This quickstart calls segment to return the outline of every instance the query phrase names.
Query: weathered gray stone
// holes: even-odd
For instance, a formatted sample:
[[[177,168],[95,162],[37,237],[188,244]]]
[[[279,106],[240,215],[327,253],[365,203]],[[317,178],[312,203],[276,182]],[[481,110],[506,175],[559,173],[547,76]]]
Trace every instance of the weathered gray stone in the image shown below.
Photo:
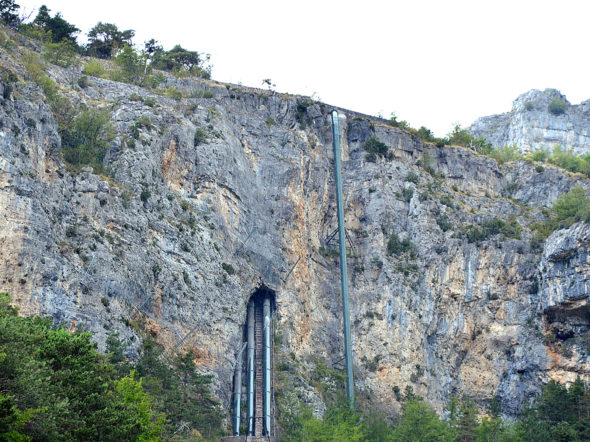
[[[467,130],[475,136],[484,138],[495,147],[514,144],[521,148],[525,153],[537,150],[544,150],[551,151],[555,145],[560,145],[567,149],[571,148],[576,154],[585,154],[590,153],[590,99],[577,105],[571,105],[562,93],[554,89],[545,89],[544,91],[532,90],[521,95],[513,102],[512,111],[503,114],[483,117],[476,120]],[[555,115],[549,111],[549,105],[554,97],[568,104],[563,115]]]

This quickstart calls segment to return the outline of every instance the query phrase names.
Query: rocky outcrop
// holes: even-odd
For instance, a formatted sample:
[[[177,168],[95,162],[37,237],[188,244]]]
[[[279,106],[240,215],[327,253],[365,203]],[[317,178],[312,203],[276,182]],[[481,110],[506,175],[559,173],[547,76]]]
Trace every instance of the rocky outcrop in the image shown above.
[[[168,78],[165,86],[181,90],[186,98],[177,101],[139,87],[92,77],[85,89],[76,86],[80,68],[51,68],[49,74],[75,103],[109,110],[116,134],[104,163],[106,173],[96,174],[90,168],[74,171],[63,162],[56,121],[44,102],[43,92],[25,77],[16,53],[1,58],[5,66],[20,76],[0,108],[0,290],[10,292],[23,314],[44,314],[71,329],[91,329],[101,349],[109,333],[119,332],[133,358],[143,333],[149,333],[169,348],[194,349],[201,369],[215,375],[216,394],[229,411],[232,372],[241,343],[248,299],[261,286],[273,291],[276,297],[275,353],[277,370],[294,366],[298,374],[277,385],[322,408],[320,391],[307,375],[320,363],[339,369],[342,351],[338,264],[330,237],[336,226],[329,106],[304,98],[210,82]],[[340,109],[343,146],[343,173],[346,223],[350,238],[350,305],[357,390],[392,412],[399,407],[394,392],[409,386],[440,410],[451,396],[469,395],[483,406],[498,396],[506,413],[513,414],[551,377],[589,379],[587,369],[578,362],[587,358],[585,325],[572,330],[579,339],[555,362],[558,335],[551,330],[570,323],[568,314],[552,314],[587,296],[586,227],[578,226],[550,237],[543,252],[530,246],[531,224],[545,218],[544,209],[575,184],[589,189],[588,183],[549,166],[540,171],[526,162],[502,165],[464,148],[437,148],[380,120]],[[373,135],[387,145],[391,154],[367,163],[362,144]],[[497,217],[504,227],[486,234],[479,226]],[[404,247],[387,249],[389,240],[407,240]]]
[[[513,102],[512,110],[507,113],[479,118],[466,130],[476,137],[482,137],[492,143],[493,147],[515,144],[522,149],[524,153],[537,150],[546,150],[551,151],[555,145],[559,145],[567,149],[571,148],[576,154],[585,154],[590,153],[590,99],[577,105],[570,105],[565,96],[555,89],[545,89],[544,91],[532,90],[521,95]],[[551,113],[550,106],[553,99],[564,103],[563,113],[556,109]]]

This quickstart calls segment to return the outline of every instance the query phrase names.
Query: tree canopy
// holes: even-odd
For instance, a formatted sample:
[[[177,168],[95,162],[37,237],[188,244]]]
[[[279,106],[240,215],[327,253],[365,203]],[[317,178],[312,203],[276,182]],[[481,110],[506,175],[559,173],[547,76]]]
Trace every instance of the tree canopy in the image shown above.
[[[76,45],[76,34],[80,32],[80,29],[66,21],[58,11],[52,18],[49,9],[43,4],[39,9],[37,16],[33,21],[33,25],[37,26],[50,34],[52,43],[58,43],[64,40],[66,40]]]
[[[130,29],[122,31],[121,32],[115,24],[99,22],[88,32],[89,42],[86,48],[89,55],[104,59],[112,58],[116,50],[121,48],[125,45],[132,45],[132,39],[135,35],[135,31]]]

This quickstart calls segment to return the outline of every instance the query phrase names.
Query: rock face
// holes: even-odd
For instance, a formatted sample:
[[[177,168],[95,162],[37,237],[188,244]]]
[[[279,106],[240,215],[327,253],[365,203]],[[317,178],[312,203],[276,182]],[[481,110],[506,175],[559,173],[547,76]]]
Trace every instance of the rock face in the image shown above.
[[[298,375],[277,385],[322,408],[320,391],[307,375],[320,363],[337,368],[342,357],[341,318],[338,263],[330,236],[337,226],[332,165],[330,107],[304,98],[198,80],[167,78],[165,86],[181,90],[186,98],[177,101],[140,87],[92,77],[84,90],[76,86],[81,70],[50,67],[49,74],[73,103],[109,110],[116,133],[104,162],[106,173],[99,176],[89,168],[75,172],[63,162],[56,122],[39,87],[27,80],[17,54],[0,47],[2,65],[19,76],[0,105],[0,289],[12,295],[22,314],[52,315],[57,325],[93,331],[100,349],[109,333],[118,332],[128,345],[128,355],[135,356],[142,333],[149,333],[169,348],[195,349],[200,368],[215,375],[217,395],[229,412],[232,375],[242,341],[248,298],[260,287],[271,289],[276,297],[275,353],[277,371],[296,366]],[[588,286],[588,227],[579,225],[553,235],[542,250],[531,247],[531,224],[545,217],[543,209],[576,184],[589,189],[588,183],[549,166],[540,172],[528,163],[502,165],[462,148],[437,148],[380,120],[340,109],[343,149],[343,173],[346,224],[350,238],[350,300],[356,388],[392,412],[400,407],[393,392],[410,386],[440,411],[451,396],[471,395],[482,407],[497,396],[507,414],[514,414],[551,377],[570,380],[579,375],[589,381],[587,312]],[[362,144],[373,135],[387,145],[391,155],[367,163]],[[498,217],[504,227],[486,234],[478,227]]]
[[[551,151],[554,146],[558,144],[567,149],[571,148],[576,154],[585,154],[590,153],[590,99],[577,105],[570,105],[565,96],[555,89],[547,89],[543,91],[532,90],[521,95],[513,102],[512,110],[507,113],[479,118],[467,130],[476,137],[482,137],[491,142],[494,147],[515,144],[525,152],[543,149]],[[562,101],[565,105],[562,114],[556,109],[551,113],[550,108],[552,100]]]

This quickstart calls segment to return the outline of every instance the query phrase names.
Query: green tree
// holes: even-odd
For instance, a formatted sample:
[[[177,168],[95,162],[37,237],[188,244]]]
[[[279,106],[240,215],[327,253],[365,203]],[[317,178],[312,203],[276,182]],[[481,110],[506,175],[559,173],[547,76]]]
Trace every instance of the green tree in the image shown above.
[[[49,14],[50,10],[43,4],[39,9],[38,13],[32,24],[48,33],[51,37],[51,43],[59,43],[65,40],[69,42],[73,47],[77,49],[76,35],[81,31],[77,27],[69,23],[62,17],[60,13],[56,13],[54,17]]]
[[[154,68],[172,72],[179,74],[185,73],[197,76],[203,78],[210,78],[211,74],[211,68],[209,64],[210,55],[184,49],[181,45],[176,45],[169,51],[158,50],[154,52],[153,59],[153,64]]]
[[[417,398],[408,401],[404,404],[401,418],[398,424],[393,431],[392,435],[392,439],[398,441],[416,442],[435,441],[451,441],[455,440],[455,436],[453,432],[446,422],[441,420],[436,414],[432,408],[421,399]]]
[[[116,79],[129,83],[141,85],[144,81],[146,76],[149,72],[148,61],[145,53],[139,53],[130,46],[128,45],[124,45],[122,50],[119,52],[114,61],[115,64],[119,69],[116,76]]]
[[[135,30],[130,30],[120,31],[115,24],[99,22],[88,33],[89,42],[86,48],[88,54],[95,57],[105,59],[111,58],[117,50],[121,48],[125,45],[132,45],[132,39],[135,34]]]
[[[17,12],[20,7],[14,0],[0,0],[0,19],[9,26],[15,27],[20,24],[20,20]]]
[[[50,320],[37,317],[18,317],[16,309],[10,307],[10,298],[3,292],[0,296],[0,369],[0,432],[11,434],[10,440],[101,440],[108,441],[131,440],[153,440],[158,437],[162,422],[162,416],[152,411],[149,398],[143,391],[141,383],[134,380],[133,375],[120,381],[116,381],[116,372],[103,355],[98,353],[89,333],[71,333],[62,328],[54,328]]]

